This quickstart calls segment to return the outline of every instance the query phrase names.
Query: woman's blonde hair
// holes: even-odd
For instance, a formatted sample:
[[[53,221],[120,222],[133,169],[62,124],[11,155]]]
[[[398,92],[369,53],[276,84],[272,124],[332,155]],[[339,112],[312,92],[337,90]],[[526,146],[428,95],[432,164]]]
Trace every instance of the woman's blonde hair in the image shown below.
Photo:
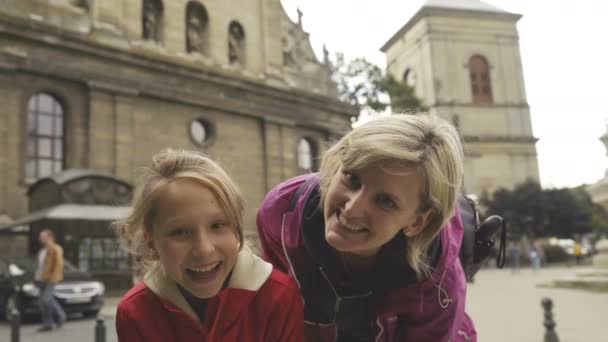
[[[422,114],[402,114],[378,118],[356,128],[341,139],[324,154],[319,173],[320,179],[321,201],[323,206],[331,180],[341,167],[350,171],[372,166],[382,167],[388,163],[396,163],[408,170],[418,171],[422,177],[423,183],[418,212],[432,211],[427,226],[417,235],[407,238],[406,257],[409,264],[420,278],[428,275],[429,267],[425,259],[427,248],[443,226],[453,214],[457,197],[461,190],[463,178],[463,153],[460,138],[453,126],[435,115]]]
[[[132,203],[132,211],[129,216],[112,224],[113,229],[117,235],[121,243],[135,258],[143,272],[154,270],[160,265],[155,260],[145,238],[145,232],[151,233],[157,210],[158,201],[167,185],[179,180],[192,180],[208,188],[214,195],[230,221],[240,241],[241,249],[243,245],[243,222],[242,213],[244,209],[244,200],[237,187],[225,171],[215,162],[205,155],[198,152],[181,150],[165,149],[153,157],[151,166],[142,169],[140,181],[136,188]]]

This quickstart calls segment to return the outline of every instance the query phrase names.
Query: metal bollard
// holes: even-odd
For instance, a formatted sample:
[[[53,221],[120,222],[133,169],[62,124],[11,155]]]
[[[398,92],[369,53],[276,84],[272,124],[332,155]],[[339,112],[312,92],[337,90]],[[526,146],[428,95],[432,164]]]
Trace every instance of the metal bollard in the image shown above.
[[[553,319],[553,315],[552,311],[553,305],[551,298],[544,298],[541,302],[544,312],[544,321],[543,325],[544,325],[546,329],[544,337],[544,342],[559,342],[559,339],[555,330],[556,323]]]
[[[95,342],[106,342],[106,329],[103,318],[99,317],[98,317],[96,321],[95,330]]]
[[[13,308],[11,312],[11,342],[20,342],[20,315],[19,311],[15,308]]]

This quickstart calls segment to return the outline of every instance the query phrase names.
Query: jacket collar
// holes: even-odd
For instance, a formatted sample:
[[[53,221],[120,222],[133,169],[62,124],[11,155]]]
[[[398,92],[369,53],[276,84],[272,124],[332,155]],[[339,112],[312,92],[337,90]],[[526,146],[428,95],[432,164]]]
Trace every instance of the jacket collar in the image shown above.
[[[221,290],[220,294],[229,289],[239,289],[249,291],[255,291],[259,290],[269,277],[273,269],[272,265],[253,254],[246,246],[239,253],[229,281],[226,289]],[[161,298],[185,312],[195,320],[198,321],[198,317],[179,290],[176,283],[161,269],[148,272],[144,277],[144,282],[149,289]]]

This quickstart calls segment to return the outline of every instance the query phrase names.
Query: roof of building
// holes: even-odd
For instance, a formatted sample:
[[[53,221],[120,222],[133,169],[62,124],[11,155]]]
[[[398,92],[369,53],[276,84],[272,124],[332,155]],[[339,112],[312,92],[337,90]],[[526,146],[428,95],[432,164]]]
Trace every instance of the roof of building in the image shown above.
[[[89,169],[67,169],[47,177],[40,178],[29,187],[27,193],[30,194],[41,184],[49,182],[52,182],[60,186],[69,182],[77,180],[83,178],[103,178],[111,180],[115,182],[120,183],[132,189],[132,185],[125,181],[108,173],[98,171]]]
[[[71,220],[94,221],[112,221],[127,217],[131,211],[131,207],[125,206],[85,205],[75,204],[61,204],[59,205],[28,214],[9,223],[4,224],[0,224],[0,230],[15,228],[19,229],[23,226],[27,226],[31,223],[43,220]]]
[[[503,10],[479,0],[427,0],[422,7],[435,7],[460,10],[464,10],[481,11],[488,12],[509,13]]]
[[[415,24],[421,17],[441,11],[440,13],[444,13],[447,11],[460,14],[465,14],[469,13],[475,15],[490,15],[498,17],[506,18],[517,21],[521,16],[521,15],[508,12],[479,0],[427,0],[419,10],[380,48],[380,51],[385,52]]]

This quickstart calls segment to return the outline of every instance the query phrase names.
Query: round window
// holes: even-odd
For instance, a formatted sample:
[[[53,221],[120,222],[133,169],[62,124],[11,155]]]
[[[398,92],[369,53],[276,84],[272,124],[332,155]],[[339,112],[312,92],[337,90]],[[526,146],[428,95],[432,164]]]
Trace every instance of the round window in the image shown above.
[[[201,119],[197,119],[190,122],[189,132],[190,136],[194,143],[200,145],[204,145],[209,143],[213,133],[213,128],[211,124],[205,120]]]

